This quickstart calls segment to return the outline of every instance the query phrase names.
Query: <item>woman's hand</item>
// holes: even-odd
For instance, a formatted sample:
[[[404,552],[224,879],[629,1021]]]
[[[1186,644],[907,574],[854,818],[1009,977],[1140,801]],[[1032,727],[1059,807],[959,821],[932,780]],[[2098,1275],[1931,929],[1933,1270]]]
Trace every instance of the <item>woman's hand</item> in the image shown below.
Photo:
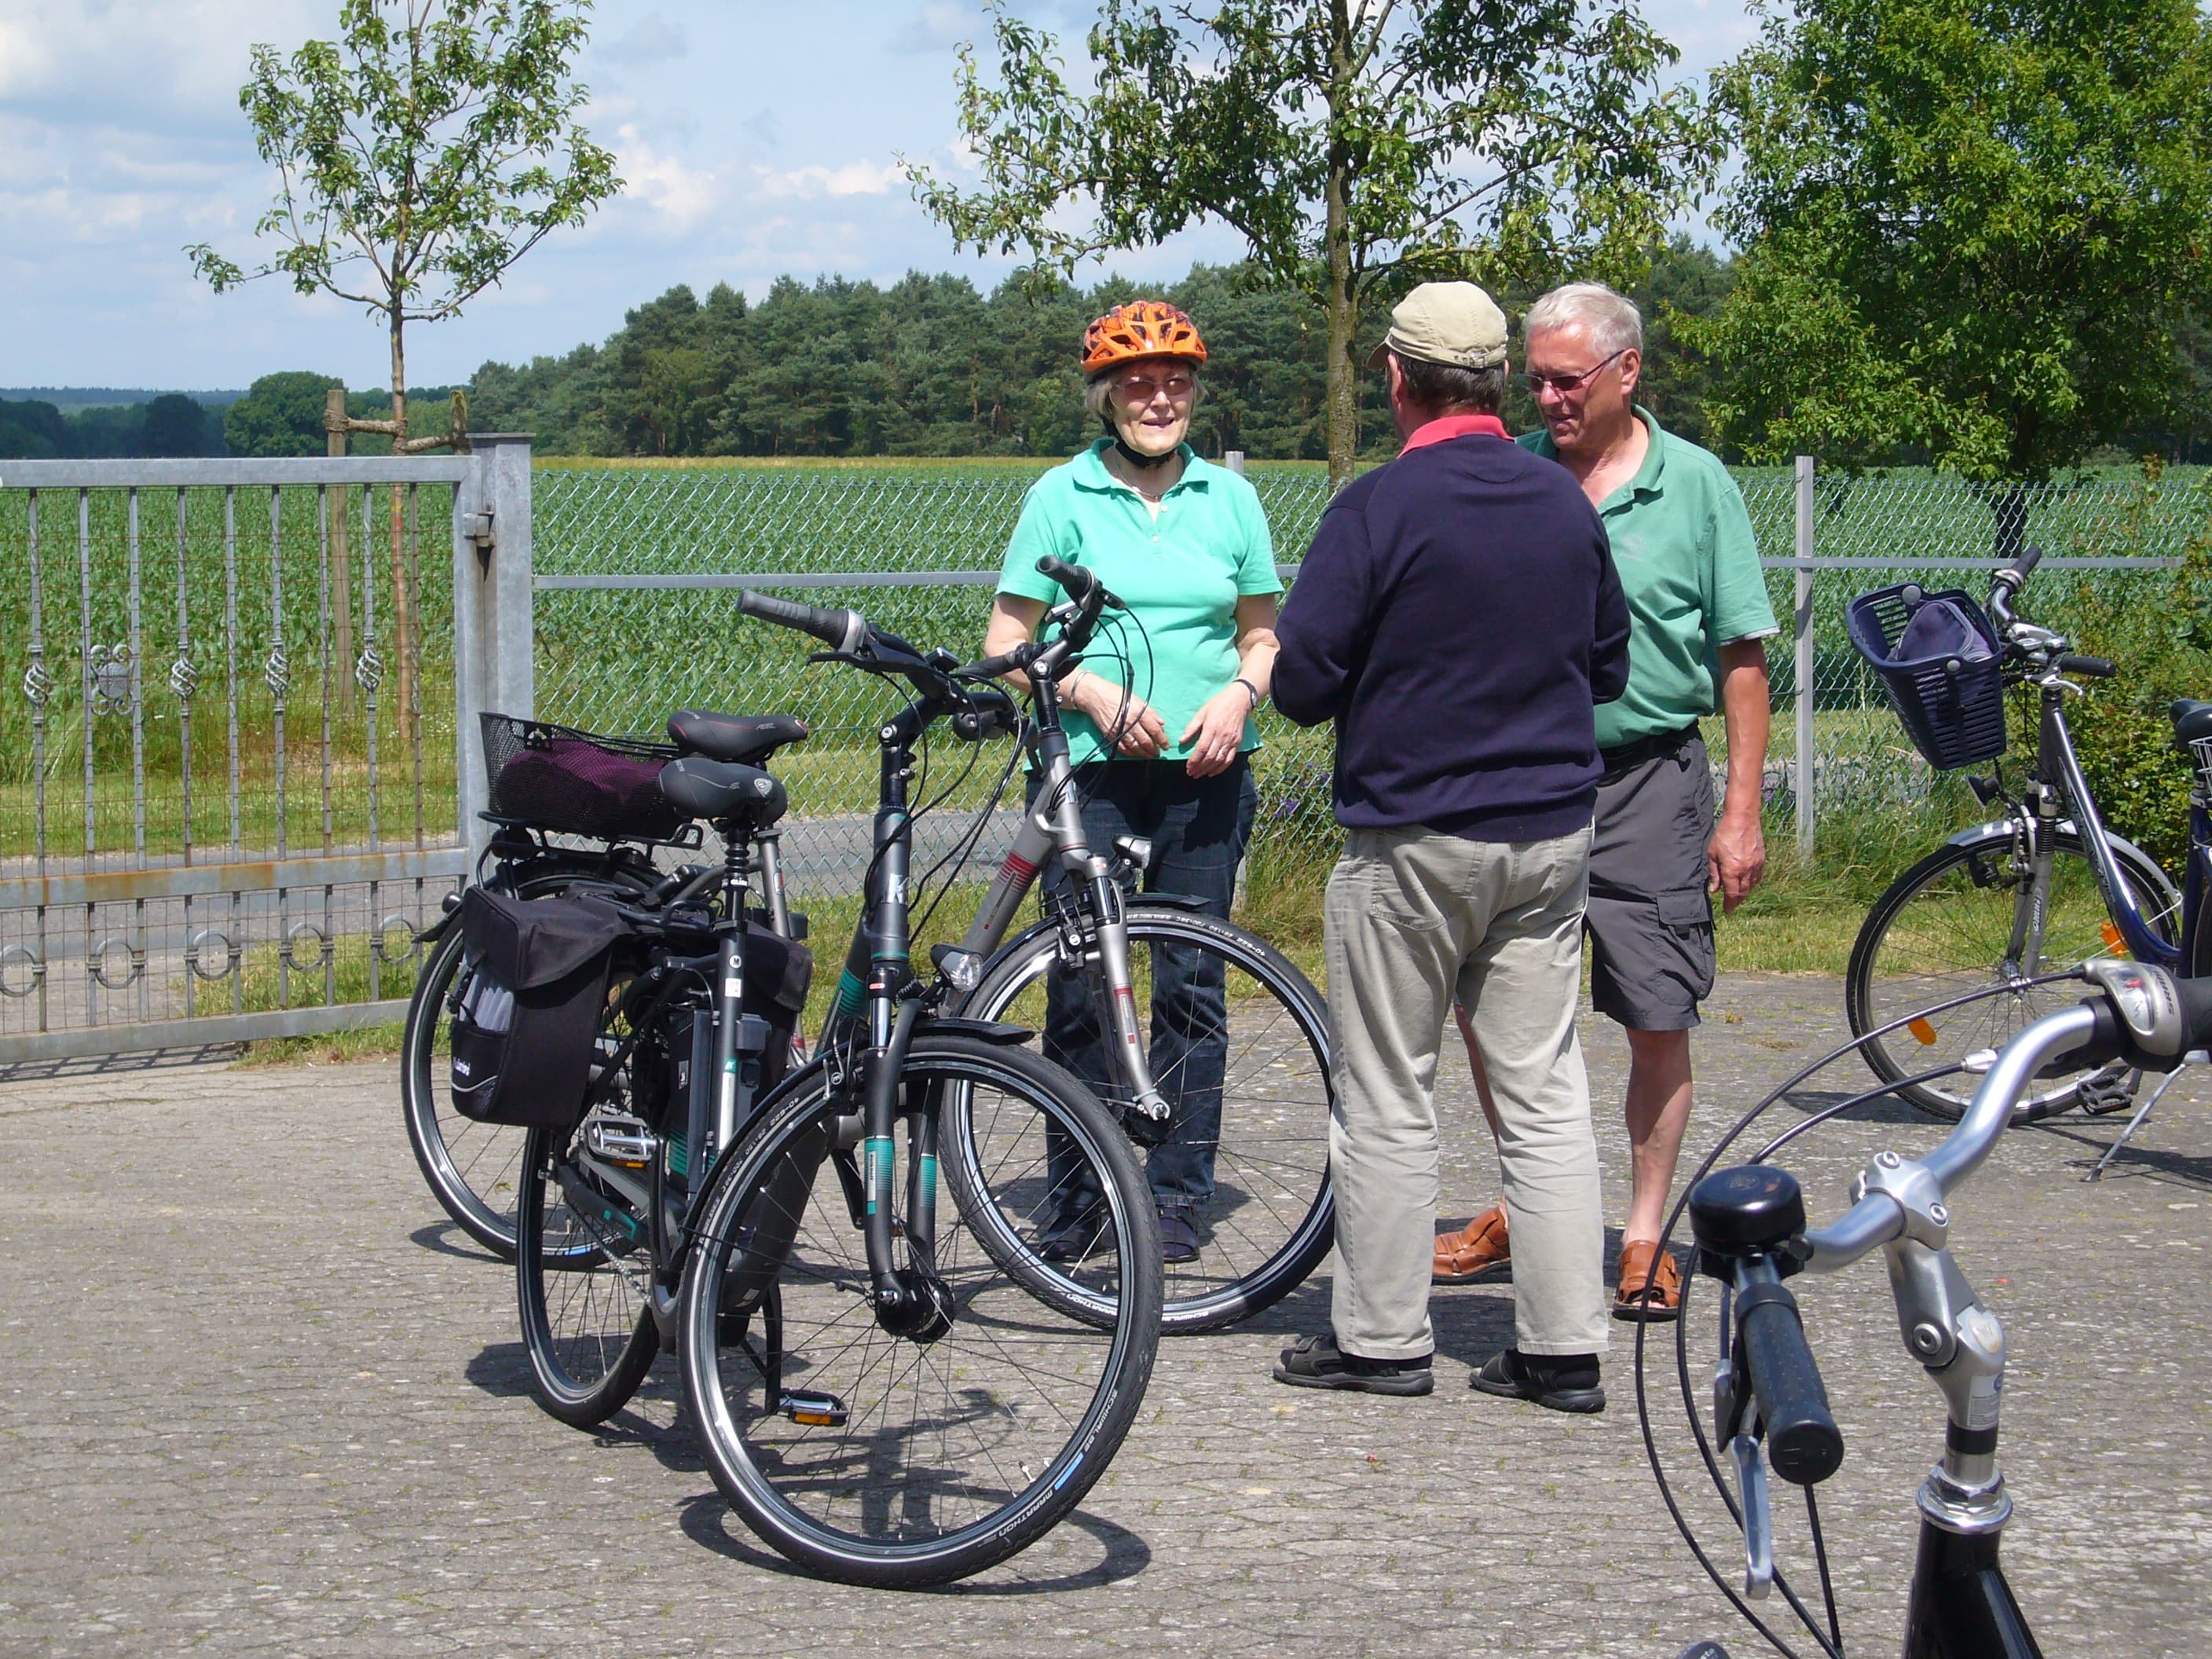
[[[1131,758],[1155,758],[1167,747],[1164,722],[1155,709],[1141,698],[1086,671],[1072,695],[1076,706],[1099,730],[1103,738],[1117,738],[1115,745],[1120,754]]]
[[[1244,685],[1235,681],[1207,700],[1183,732],[1178,742],[1191,746],[1186,767],[1190,775],[1198,779],[1218,775],[1229,768],[1239,752],[1246,720],[1253,708],[1252,698]]]

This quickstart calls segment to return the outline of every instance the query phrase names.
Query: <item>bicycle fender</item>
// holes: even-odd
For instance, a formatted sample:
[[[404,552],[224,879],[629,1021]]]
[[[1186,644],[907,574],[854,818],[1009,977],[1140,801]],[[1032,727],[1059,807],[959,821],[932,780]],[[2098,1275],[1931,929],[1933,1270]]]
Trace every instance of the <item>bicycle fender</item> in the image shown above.
[[[1206,909],[1208,902],[1202,898],[1189,895],[1158,891],[1148,891],[1134,896],[1127,902],[1132,908],[1137,905],[1157,905],[1186,910],[1197,911]]]
[[[1987,839],[1998,839],[2009,842],[2013,833],[2013,824],[2010,819],[1996,819],[1960,830],[1947,837],[1947,845],[1965,847],[1972,845]]]
[[[460,907],[456,904],[425,929],[413,934],[413,942],[418,945],[434,945],[444,937],[456,923],[460,914]]]
[[[923,1030],[928,1033],[965,1036],[996,1046],[1018,1047],[1030,1042],[1036,1033],[1030,1028],[1012,1024],[951,1016],[933,1018]]]
[[[2161,899],[2168,904],[2178,902],[2179,897],[2160,865],[2132,841],[2107,829],[2106,837],[2119,858],[2135,858],[2140,872],[2157,872],[2161,884]],[[1997,819],[1960,830],[1947,837],[1947,846],[1972,847],[1990,840],[2010,844],[2014,829],[2011,819]],[[2081,842],[2076,822],[2069,817],[2056,820],[2055,833]]]

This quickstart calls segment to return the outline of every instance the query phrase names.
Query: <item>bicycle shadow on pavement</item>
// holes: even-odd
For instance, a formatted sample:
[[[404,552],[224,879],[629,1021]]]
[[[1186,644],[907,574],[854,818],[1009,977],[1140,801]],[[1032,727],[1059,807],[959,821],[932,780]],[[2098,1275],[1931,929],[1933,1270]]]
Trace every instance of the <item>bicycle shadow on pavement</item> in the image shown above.
[[[933,1594],[950,1596],[1007,1597],[1060,1593],[1105,1586],[1133,1577],[1148,1568],[1152,1558],[1149,1545],[1134,1533],[1080,1508],[1029,1550],[988,1571],[993,1575],[1022,1571],[1026,1559],[1071,1528],[1090,1535],[1103,1553],[1098,1559],[1079,1571],[1007,1582],[994,1577],[964,1581],[915,1590],[884,1591],[890,1595]],[[811,1579],[815,1576],[760,1544],[733,1515],[720,1492],[709,1490],[684,1501],[678,1522],[686,1535],[702,1547],[744,1565],[789,1577]]]
[[[2212,1158],[2144,1145],[2139,1140],[2130,1142],[2113,1157],[2096,1184],[2111,1184],[2124,1180],[2148,1180],[2157,1183],[2199,1191],[2212,1189]],[[2067,1159],[2067,1166],[2086,1178],[2124,1127],[2130,1114],[2116,1113],[2103,1120],[2045,1121],[2031,1127],[2079,1148],[2081,1155]],[[2107,1131],[2109,1138],[2100,1139],[2088,1132],[2091,1122]],[[2162,1103],[2146,1125],[2146,1132],[2168,1108]],[[2187,1110],[2185,1104],[2172,1109]]]
[[[409,1234],[410,1242],[426,1250],[460,1259],[504,1267],[511,1266],[507,1258],[498,1256],[482,1246],[455,1223],[447,1220],[423,1225]]]

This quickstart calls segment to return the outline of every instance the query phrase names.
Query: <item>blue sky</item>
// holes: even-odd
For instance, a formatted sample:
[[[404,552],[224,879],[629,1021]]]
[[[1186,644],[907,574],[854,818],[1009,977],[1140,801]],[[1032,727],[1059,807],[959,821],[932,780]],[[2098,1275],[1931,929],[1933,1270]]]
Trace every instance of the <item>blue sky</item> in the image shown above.
[[[410,382],[463,380],[486,358],[518,359],[605,338],[629,308],[682,281],[701,291],[725,281],[757,297],[779,274],[890,279],[911,268],[960,270],[988,286],[1005,263],[963,257],[910,200],[898,156],[954,168],[953,47],[981,33],[981,8],[972,0],[808,0],[799,5],[734,0],[600,0],[581,71],[594,96],[587,124],[618,155],[626,190],[586,228],[548,240],[458,319],[410,331]],[[235,102],[253,42],[291,47],[335,31],[336,0],[0,0],[0,280],[14,322],[0,345],[0,384],[234,387],[278,368],[313,368],[367,387],[389,380],[381,333],[358,309],[263,283],[217,297],[194,282],[179,247],[203,240],[238,258],[270,186]],[[1752,24],[1732,0],[1646,0],[1646,15],[1684,51],[1683,73],[1706,70],[1748,40]],[[1129,274],[1180,274],[1194,258],[1233,259],[1239,241],[1221,228],[1199,228],[1161,249],[1132,251],[1112,262]],[[1076,42],[1093,9],[1075,0],[1040,0],[1024,8]]]

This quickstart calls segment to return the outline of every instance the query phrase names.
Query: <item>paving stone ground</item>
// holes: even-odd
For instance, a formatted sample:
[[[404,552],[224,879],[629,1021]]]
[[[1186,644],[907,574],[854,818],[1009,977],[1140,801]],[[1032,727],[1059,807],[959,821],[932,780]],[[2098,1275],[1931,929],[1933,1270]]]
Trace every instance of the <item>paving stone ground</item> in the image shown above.
[[[1438,1391],[1416,1401],[1291,1392],[1267,1375],[1286,1336],[1324,1323],[1328,1273],[1242,1330],[1164,1345],[1140,1422],[1077,1517],[1021,1558],[955,1589],[902,1596],[822,1585],[790,1571],[730,1516],[691,1446],[665,1358],[635,1405],[597,1435],[565,1429],[532,1405],[514,1324],[511,1275],[444,1224],[410,1162],[391,1063],[282,1069],[135,1064],[0,1080],[0,1651],[9,1655],[652,1655],[901,1652],[1058,1656],[1169,1649],[1222,1655],[1671,1655],[1700,1634],[1762,1652],[1686,1555],[1644,1467],[1627,1340],[1608,1358],[1608,1412],[1577,1420],[1470,1393],[1467,1370],[1510,1337],[1505,1286],[1440,1290]],[[2101,1185],[2079,1178],[2120,1126],[2075,1117],[2014,1134],[1954,1205],[1959,1261],[2008,1329],[2005,1462],[2018,1506],[2007,1559],[2046,1652],[2179,1656],[2212,1652],[2212,1088],[2184,1081]],[[1912,1488],[1941,1446],[1940,1399],[1902,1352],[1880,1266],[1800,1287],[1850,1454],[1822,1502],[1851,1650],[1894,1652],[1913,1536]],[[1697,1046],[1703,1102],[1691,1140],[1699,1156],[1741,1106],[1836,1039],[1839,988],[1826,979],[1725,981]],[[1839,1209],[1847,1176],[1881,1147],[1924,1151],[1941,1132],[1907,1110],[1881,1104],[1811,1132],[1791,1152],[1818,1217]],[[1495,1186],[1462,1064],[1445,1066],[1446,1220],[1472,1212]],[[1624,1048],[1609,1026],[1586,1025],[1613,1213],[1625,1202]],[[1692,1476],[1679,1405],[1659,1414],[1662,1440],[1716,1547],[1729,1545],[1710,1491]],[[1866,1085],[1846,1066],[1777,1111],[1783,1123]],[[1802,1510],[1784,1509],[1782,1553],[1812,1585]],[[1700,1396],[1713,1337],[1703,1316],[1692,1323]]]

